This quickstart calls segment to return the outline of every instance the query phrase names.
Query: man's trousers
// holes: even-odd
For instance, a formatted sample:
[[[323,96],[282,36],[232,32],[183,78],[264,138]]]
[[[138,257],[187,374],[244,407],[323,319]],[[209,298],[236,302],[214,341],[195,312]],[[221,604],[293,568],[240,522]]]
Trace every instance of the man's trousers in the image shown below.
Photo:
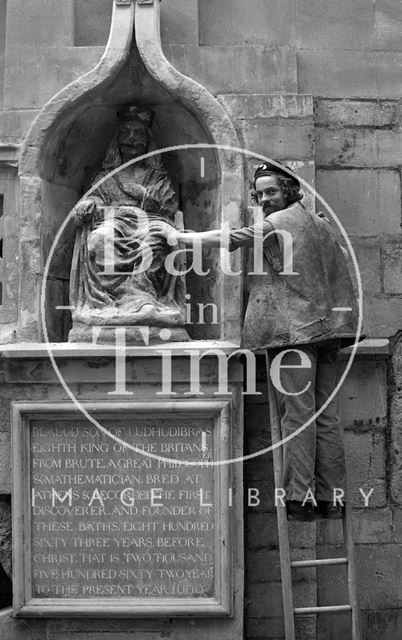
[[[317,500],[333,501],[335,488],[345,490],[346,476],[343,436],[338,415],[338,404],[336,396],[319,414],[315,416],[327,401],[335,387],[338,380],[336,357],[340,344],[340,340],[330,340],[325,342],[306,345],[298,345],[267,351],[271,365],[271,380],[276,383],[275,388],[283,438],[292,434],[305,424],[311,417],[316,416],[307,427],[283,445],[284,475],[284,486],[287,500],[304,501],[309,488]],[[279,355],[288,349],[292,349],[287,354]]]

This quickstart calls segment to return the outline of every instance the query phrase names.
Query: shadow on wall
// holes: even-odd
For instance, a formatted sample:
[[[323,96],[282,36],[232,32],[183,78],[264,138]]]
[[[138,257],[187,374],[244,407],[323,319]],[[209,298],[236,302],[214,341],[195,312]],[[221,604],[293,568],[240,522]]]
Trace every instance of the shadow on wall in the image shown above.
[[[12,582],[9,578],[4,571],[3,567],[0,564],[0,609],[3,609],[12,605]]]
[[[0,495],[0,609],[11,606],[12,602],[11,560],[11,499],[9,495]]]

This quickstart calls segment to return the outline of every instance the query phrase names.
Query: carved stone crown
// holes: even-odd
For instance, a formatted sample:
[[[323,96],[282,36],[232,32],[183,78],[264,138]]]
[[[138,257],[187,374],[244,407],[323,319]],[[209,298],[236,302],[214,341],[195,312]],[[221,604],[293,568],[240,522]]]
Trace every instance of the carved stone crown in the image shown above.
[[[122,108],[117,114],[119,123],[120,124],[124,122],[133,120],[142,122],[146,124],[149,128],[151,127],[154,119],[154,112],[148,108],[133,105]]]

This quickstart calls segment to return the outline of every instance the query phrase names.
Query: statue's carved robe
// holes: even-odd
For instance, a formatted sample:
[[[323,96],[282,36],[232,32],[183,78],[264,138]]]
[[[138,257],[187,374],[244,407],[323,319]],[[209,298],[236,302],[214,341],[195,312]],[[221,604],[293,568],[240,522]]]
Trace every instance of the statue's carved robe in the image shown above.
[[[152,238],[152,226],[158,221],[168,222],[174,226],[178,207],[177,198],[170,180],[162,166],[148,166],[140,182],[129,168],[110,176],[96,188],[89,197],[96,205],[97,211],[89,222],[84,224],[76,248],[76,266],[72,277],[71,302],[74,307],[73,319],[88,324],[151,324],[162,326],[184,325],[184,286],[182,278],[172,279],[163,266],[169,248],[164,240]],[[113,264],[109,270],[104,258],[110,259],[105,252],[105,238],[112,239]],[[96,177],[93,183],[99,182],[111,172],[103,169]],[[148,255],[152,248],[152,260]]]

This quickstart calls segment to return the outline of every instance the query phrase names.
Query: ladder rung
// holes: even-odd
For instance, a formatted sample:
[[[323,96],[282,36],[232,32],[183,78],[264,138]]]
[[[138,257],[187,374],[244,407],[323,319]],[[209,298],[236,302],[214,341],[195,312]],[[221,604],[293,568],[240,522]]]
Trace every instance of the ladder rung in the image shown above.
[[[294,615],[300,615],[318,613],[335,613],[348,611],[352,611],[352,606],[348,604],[346,605],[339,605],[308,607],[294,608]]]
[[[292,561],[291,564],[292,567],[309,567],[331,565],[343,565],[348,563],[348,559],[345,557],[338,558],[316,559],[306,560]]]

